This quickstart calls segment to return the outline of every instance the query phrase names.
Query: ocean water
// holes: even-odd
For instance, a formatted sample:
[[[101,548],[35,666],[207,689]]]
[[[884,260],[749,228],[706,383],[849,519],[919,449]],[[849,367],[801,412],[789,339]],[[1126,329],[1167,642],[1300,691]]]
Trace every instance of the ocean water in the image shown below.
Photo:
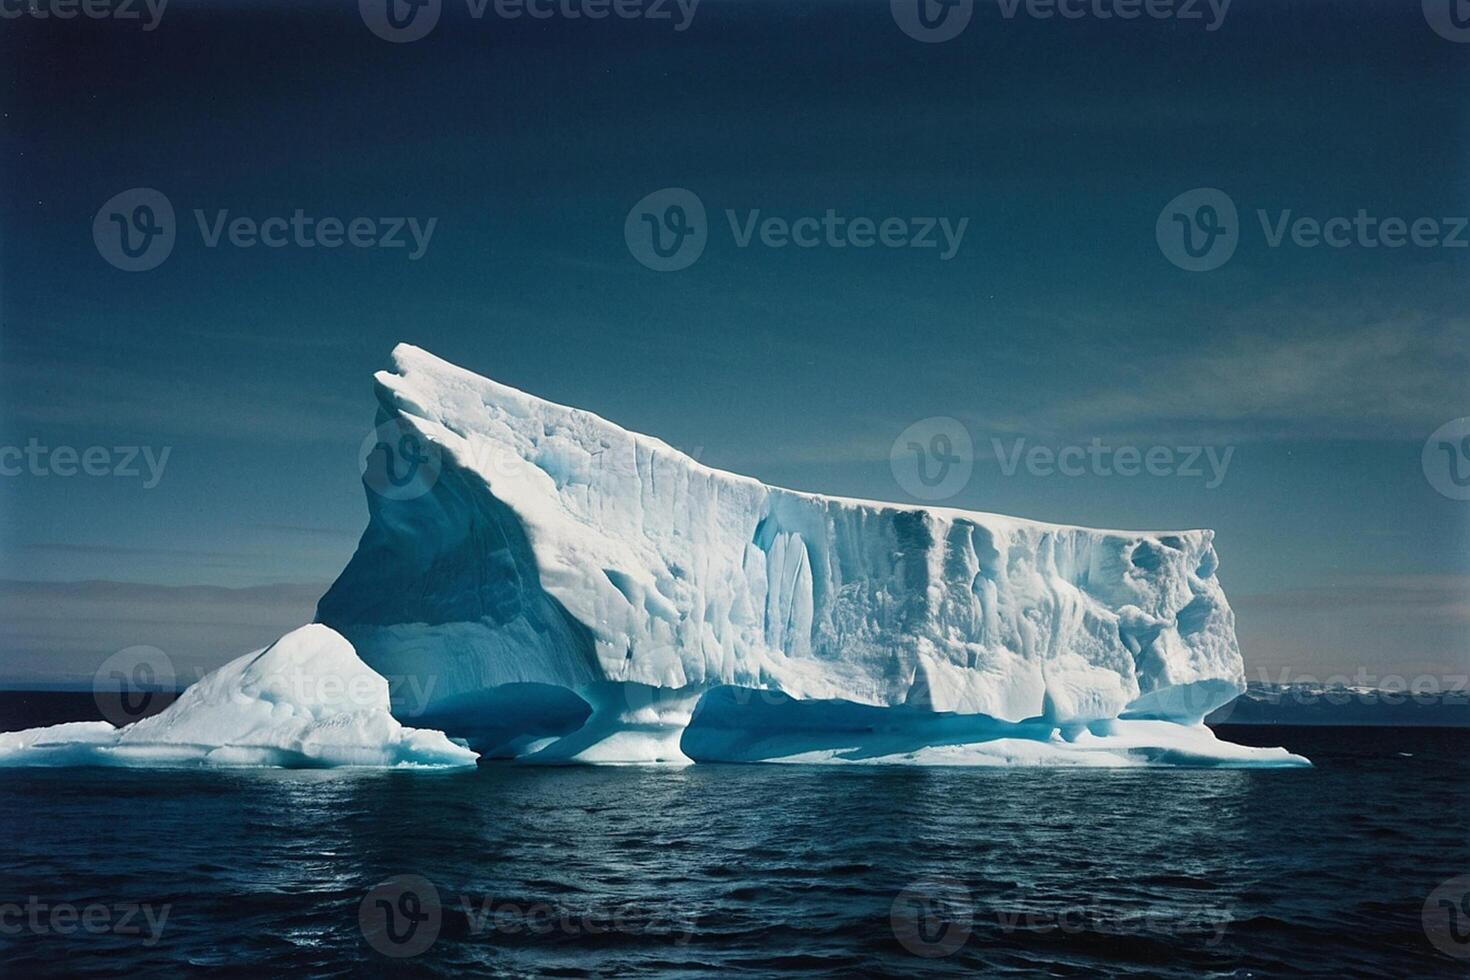
[[[681,768],[530,768],[499,764],[465,772],[0,770],[0,959],[10,977],[199,972],[308,976],[477,973],[517,976],[857,975],[1120,976],[1467,976],[1470,919],[1455,919],[1470,901],[1436,886],[1470,870],[1470,731],[1235,727],[1222,734],[1258,744],[1282,744],[1315,760],[1312,770],[1189,770],[948,769],[724,765]]]

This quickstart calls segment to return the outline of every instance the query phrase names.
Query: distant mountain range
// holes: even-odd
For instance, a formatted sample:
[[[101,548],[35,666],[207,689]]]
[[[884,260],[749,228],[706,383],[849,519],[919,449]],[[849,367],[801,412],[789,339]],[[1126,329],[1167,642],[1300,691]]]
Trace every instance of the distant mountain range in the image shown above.
[[[1230,724],[1436,726],[1470,726],[1470,691],[1460,690],[1412,694],[1402,689],[1386,690],[1369,687],[1330,686],[1318,684],[1283,684],[1252,682],[1241,696],[1211,713],[1205,720],[1209,725]]]

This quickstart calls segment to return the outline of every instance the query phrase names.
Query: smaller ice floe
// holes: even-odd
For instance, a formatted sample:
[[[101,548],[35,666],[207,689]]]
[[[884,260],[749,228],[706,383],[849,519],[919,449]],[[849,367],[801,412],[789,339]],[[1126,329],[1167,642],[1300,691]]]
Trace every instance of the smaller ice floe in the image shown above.
[[[389,712],[389,683],[361,661],[350,643],[330,628],[315,623],[292,631],[265,649],[241,656],[200,679],[163,712],[117,729],[107,722],[78,722],[0,734],[0,766],[53,766],[82,765],[267,767],[455,767],[475,765],[477,754],[438,731],[403,727]]]

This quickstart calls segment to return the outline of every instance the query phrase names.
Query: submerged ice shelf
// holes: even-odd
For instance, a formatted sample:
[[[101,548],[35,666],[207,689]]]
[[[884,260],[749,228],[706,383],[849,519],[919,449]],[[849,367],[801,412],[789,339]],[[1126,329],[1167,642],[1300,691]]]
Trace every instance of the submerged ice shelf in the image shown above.
[[[1304,764],[1285,751],[1248,749],[1217,741],[1200,720],[1245,688],[1232,614],[1219,584],[1212,531],[1108,532],[952,509],[864,501],[790,491],[704,466],[660,441],[481,377],[402,344],[376,379],[386,466],[404,446],[414,446],[414,484],[368,490],[370,520],[354,557],[318,605],[318,619],[347,637],[370,666],[418,696],[394,701],[398,715],[458,736],[486,755],[538,761],[619,763],[790,759],[844,761]]]

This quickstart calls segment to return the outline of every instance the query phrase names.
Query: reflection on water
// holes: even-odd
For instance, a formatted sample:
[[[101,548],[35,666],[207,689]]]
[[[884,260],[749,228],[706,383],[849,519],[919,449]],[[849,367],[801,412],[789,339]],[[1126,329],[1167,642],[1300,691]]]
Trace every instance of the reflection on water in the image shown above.
[[[1314,758],[1314,770],[980,770],[713,765],[678,769],[529,769],[507,765],[450,773],[31,771],[0,772],[0,807],[11,827],[0,863],[0,900],[31,906],[36,921],[0,933],[4,955],[19,976],[214,967],[340,975],[396,968],[380,950],[388,931],[424,945],[407,963],[426,970],[693,975],[735,967],[761,974],[790,969],[829,974],[955,972],[1144,975],[1353,969],[1386,975],[1450,973],[1463,965],[1429,945],[1419,915],[1430,889],[1466,868],[1467,738],[1462,732],[1278,730],[1254,734]],[[155,943],[110,923],[98,931],[52,925],[49,908],[105,905],[168,913]],[[397,878],[408,874],[428,881],[410,888]]]

